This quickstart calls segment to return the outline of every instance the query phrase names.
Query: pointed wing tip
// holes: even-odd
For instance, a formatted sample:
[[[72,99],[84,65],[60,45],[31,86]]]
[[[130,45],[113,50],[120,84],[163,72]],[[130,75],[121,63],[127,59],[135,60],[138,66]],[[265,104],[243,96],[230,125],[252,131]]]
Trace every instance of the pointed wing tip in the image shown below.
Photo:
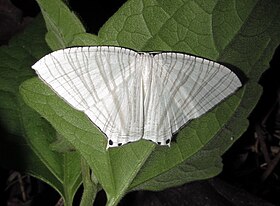
[[[41,60],[38,61],[30,67],[32,68],[32,69],[36,71],[38,71],[40,69],[40,65],[39,61]]]

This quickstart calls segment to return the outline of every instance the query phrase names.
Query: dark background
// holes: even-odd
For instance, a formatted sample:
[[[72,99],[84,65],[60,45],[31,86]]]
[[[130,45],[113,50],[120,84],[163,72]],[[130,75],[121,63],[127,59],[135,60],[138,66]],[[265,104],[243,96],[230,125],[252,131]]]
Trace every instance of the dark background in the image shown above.
[[[198,205],[216,205],[280,205],[280,182],[279,178],[280,172],[279,162],[280,156],[279,148],[280,130],[279,89],[280,83],[278,71],[280,66],[279,56],[280,52],[279,46],[270,63],[270,67],[262,76],[259,83],[263,86],[264,92],[256,107],[249,118],[250,122],[249,128],[237,142],[223,155],[224,169],[222,173],[218,176],[209,180],[200,181],[189,183],[179,187],[173,188],[158,192],[141,191],[133,192],[125,196],[119,205]],[[20,194],[19,184],[7,185],[8,178],[15,172],[10,169],[0,167],[0,205],[55,205],[59,199],[59,195],[49,186],[42,182],[34,178],[28,176],[23,178],[25,189],[32,201],[23,204]],[[9,39],[23,30],[40,11],[35,0],[0,0],[0,45],[8,44]],[[97,34],[99,29],[118,9],[126,0],[109,0],[95,1],[93,6],[90,0],[69,0],[69,6],[81,19],[89,33]],[[105,205],[106,201],[106,194],[102,191],[98,193],[95,205]],[[81,187],[76,196],[75,204],[78,205],[82,191]],[[266,164],[268,160],[274,164]],[[258,137],[254,137],[257,131]],[[20,177],[25,175],[19,173]]]

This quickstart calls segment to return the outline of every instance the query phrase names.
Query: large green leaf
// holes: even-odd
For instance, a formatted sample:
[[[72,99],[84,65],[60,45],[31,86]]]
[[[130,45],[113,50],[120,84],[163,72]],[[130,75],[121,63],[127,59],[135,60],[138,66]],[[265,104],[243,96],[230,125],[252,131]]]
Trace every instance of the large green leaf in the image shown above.
[[[279,43],[280,31],[279,20],[280,14],[278,1],[257,0],[253,1],[242,0],[240,1],[230,0],[202,1],[204,0],[182,1],[130,0],[100,29],[98,37],[81,32],[77,45],[117,45],[135,49],[139,51],[176,51],[189,53],[219,61],[236,68],[244,74],[248,80],[239,91],[203,117],[193,121],[183,129],[172,143],[170,148],[157,146],[144,140],[117,148],[106,151],[106,140],[101,132],[80,112],[76,111],[56,96],[54,92],[36,78],[22,83],[21,92],[26,102],[50,122],[58,132],[68,140],[84,158],[92,169],[94,174],[107,193],[108,205],[115,205],[126,192],[137,189],[145,189],[158,190],[192,181],[211,177],[218,174],[222,168],[220,157],[246,129],[248,122],[246,118],[255,105],[261,93],[261,88],[256,84],[262,72],[266,69],[276,47]],[[69,43],[63,35],[59,35],[53,42],[66,42],[65,46],[73,46],[73,40]],[[65,33],[74,39],[79,31],[69,30],[65,27]],[[40,4],[41,8],[46,14],[50,13],[46,5]],[[57,25],[61,18],[53,17],[51,21]],[[48,25],[51,19],[44,18]],[[50,32],[57,32],[48,26]]]
[[[24,103],[19,92],[19,85],[24,81],[34,76],[34,72],[29,67],[44,54],[50,51],[47,46],[44,40],[44,35],[46,31],[42,21],[44,19],[41,17],[36,19],[26,31],[18,37],[13,39],[8,46],[4,46],[0,48],[0,112],[1,129],[5,130],[5,134],[0,137],[0,153],[1,165],[26,172],[48,183],[56,189],[64,198],[66,204],[71,205],[74,196],[81,182],[80,156],[76,152],[61,154],[50,150],[49,146],[52,141],[56,140],[57,133],[46,120],[42,119],[40,115]]]

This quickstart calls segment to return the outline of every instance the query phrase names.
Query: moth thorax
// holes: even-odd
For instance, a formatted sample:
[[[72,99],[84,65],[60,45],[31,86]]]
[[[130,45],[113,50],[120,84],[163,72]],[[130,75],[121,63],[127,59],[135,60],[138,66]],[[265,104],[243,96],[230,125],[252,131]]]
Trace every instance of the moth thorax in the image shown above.
[[[146,96],[149,91],[151,86],[152,74],[152,57],[148,54],[144,54],[142,57],[142,62],[141,66],[142,70],[142,83],[143,87],[144,97],[146,97]]]
[[[152,69],[152,56],[151,56],[148,54],[143,54],[142,59],[142,78],[144,82],[144,84],[146,84],[150,82],[151,75]]]

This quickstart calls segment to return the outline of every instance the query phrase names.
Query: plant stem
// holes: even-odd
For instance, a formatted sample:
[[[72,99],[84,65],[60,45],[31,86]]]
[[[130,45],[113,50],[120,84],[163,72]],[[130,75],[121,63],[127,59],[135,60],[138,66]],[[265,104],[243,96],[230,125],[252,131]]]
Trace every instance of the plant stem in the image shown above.
[[[86,206],[93,205],[96,195],[98,191],[98,183],[96,179],[93,180],[95,181],[92,181],[91,176],[91,172],[90,168],[87,163],[82,157],[81,159],[81,167],[82,173],[83,185],[84,189],[80,206]]]
[[[116,206],[118,204],[119,200],[113,199],[108,199],[108,202],[107,200],[106,206]]]

